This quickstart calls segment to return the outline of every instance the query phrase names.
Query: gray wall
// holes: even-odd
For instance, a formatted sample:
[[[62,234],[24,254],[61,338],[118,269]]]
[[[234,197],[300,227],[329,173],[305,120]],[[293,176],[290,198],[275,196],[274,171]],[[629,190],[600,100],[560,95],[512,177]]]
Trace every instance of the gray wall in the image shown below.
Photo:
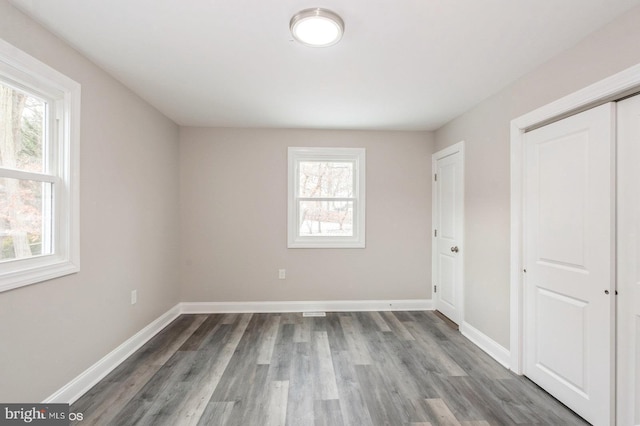
[[[437,131],[434,135],[428,132],[355,132],[345,131],[201,129],[178,127],[92,63],[8,4],[6,0],[0,0],[0,37],[55,68],[82,84],[81,158],[81,273],[0,294],[0,402],[43,400],[180,301],[246,301],[412,299],[430,298],[431,153],[461,140],[467,140],[466,209],[466,321],[507,348],[509,344],[509,124],[513,118],[625,68],[640,62],[640,8],[635,9]],[[367,249],[286,249],[286,148],[290,146],[355,146],[367,148]],[[139,289],[138,305],[129,305],[130,289]],[[276,279],[278,268],[286,268],[289,276],[283,281]]]
[[[640,8],[636,8],[586,38],[578,44],[512,84],[494,96],[439,129],[436,133],[436,151],[462,140],[466,140],[465,213],[466,250],[465,263],[465,321],[509,349],[509,333],[510,179],[510,160],[509,139],[510,120],[640,62]]]
[[[181,259],[182,300],[187,302],[238,301],[372,300],[379,299],[423,299],[431,297],[431,238],[431,186],[430,182],[432,134],[428,132],[415,132],[217,129],[180,128]],[[366,249],[287,249],[287,146],[366,147]],[[287,280],[278,280],[278,268],[287,269]]]
[[[178,268],[178,127],[100,69],[12,7],[4,0],[0,0],[0,37],[82,84],[81,137],[81,273],[25,287],[0,294],[0,402],[35,402],[46,398],[177,303],[179,299]],[[130,306],[130,289],[138,289],[138,305]]]

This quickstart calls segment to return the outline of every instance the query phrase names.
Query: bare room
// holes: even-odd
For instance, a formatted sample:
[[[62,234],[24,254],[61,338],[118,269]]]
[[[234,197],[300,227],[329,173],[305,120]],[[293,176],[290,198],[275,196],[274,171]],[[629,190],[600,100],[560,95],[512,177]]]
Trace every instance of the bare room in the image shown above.
[[[154,425],[563,425],[640,426],[640,8],[640,0],[499,0],[355,1],[0,0],[0,424]]]

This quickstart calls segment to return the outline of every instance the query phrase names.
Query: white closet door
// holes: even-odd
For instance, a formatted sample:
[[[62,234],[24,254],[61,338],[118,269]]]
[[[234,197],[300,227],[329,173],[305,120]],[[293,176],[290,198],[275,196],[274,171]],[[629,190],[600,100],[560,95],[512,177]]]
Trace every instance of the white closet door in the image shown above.
[[[617,250],[618,268],[617,272],[618,290],[618,394],[618,425],[640,425],[640,95],[618,103],[618,241]]]
[[[615,104],[606,104],[529,132],[525,140],[526,171],[525,184],[525,338],[525,374],[592,424],[600,426],[613,424],[614,339],[613,320],[615,298],[614,279],[614,187],[613,168]]]

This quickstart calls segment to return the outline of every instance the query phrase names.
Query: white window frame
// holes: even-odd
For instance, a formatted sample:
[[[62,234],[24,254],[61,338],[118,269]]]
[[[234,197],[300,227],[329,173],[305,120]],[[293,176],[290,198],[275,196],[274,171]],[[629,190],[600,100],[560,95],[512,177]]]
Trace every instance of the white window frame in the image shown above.
[[[288,147],[288,248],[365,248],[365,148],[340,148]],[[299,202],[307,199],[299,197],[299,164],[304,161],[346,161],[354,164],[354,197],[349,199],[353,204],[353,236],[301,236],[299,232]]]
[[[51,207],[52,212],[51,241],[51,253],[22,259],[8,260],[0,262],[0,292],[5,291],[74,273],[80,271],[79,228],[79,146],[81,85],[10,44],[0,39],[0,82],[18,88],[47,101],[47,112],[48,118],[46,123],[49,140],[49,151],[43,161],[48,163],[48,172],[40,174],[9,169],[0,167],[0,177],[44,181],[53,183]]]

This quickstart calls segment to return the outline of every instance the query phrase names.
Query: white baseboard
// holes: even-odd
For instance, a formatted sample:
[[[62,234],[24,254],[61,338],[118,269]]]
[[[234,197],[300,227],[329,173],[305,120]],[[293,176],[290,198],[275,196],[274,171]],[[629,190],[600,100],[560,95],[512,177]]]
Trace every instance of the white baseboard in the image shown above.
[[[86,370],[70,382],[43,401],[43,403],[67,403],[72,404],[143,345],[181,314],[180,307],[179,303],[123,343]]]
[[[463,335],[473,343],[489,355],[506,368],[510,369],[510,351],[505,348],[466,322],[463,322],[460,327],[461,334]]]
[[[189,314],[204,313],[259,313],[282,312],[314,312],[318,311],[331,312],[372,311],[422,311],[434,309],[432,299],[412,299],[410,300],[345,300],[323,301],[281,301],[259,302],[184,302],[180,304],[182,313]]]
[[[60,389],[43,401],[43,403],[67,403],[72,404],[125,360],[181,314],[212,313],[300,312],[323,311],[335,312],[350,311],[433,310],[433,302],[428,299],[418,299],[414,300],[366,300],[344,301],[312,301],[290,302],[220,302],[198,303],[179,303],[119,346]]]

